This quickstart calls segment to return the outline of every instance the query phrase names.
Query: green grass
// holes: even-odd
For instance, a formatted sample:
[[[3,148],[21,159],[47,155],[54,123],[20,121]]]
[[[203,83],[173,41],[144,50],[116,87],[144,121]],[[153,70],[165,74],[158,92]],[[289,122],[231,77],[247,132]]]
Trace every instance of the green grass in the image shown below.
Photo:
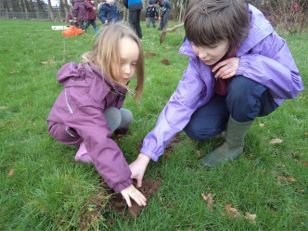
[[[205,143],[193,142],[183,134],[180,135],[181,141],[158,162],[150,164],[145,177],[163,180],[161,186],[138,219],[122,219],[116,214],[110,213],[103,207],[108,198],[104,195],[100,198],[101,206],[97,206],[91,199],[102,191],[100,178],[92,166],[75,163],[74,158],[75,148],[62,145],[51,138],[47,133],[46,119],[52,105],[62,88],[55,80],[56,73],[62,64],[72,60],[78,62],[82,53],[90,48],[94,40],[94,34],[90,33],[77,37],[63,38],[60,32],[51,30],[50,26],[56,23],[31,21],[2,21],[0,23],[0,71],[1,75],[0,90],[1,94],[0,103],[0,230],[80,230],[80,219],[94,207],[100,212],[88,227],[91,230],[255,230],[308,230],[307,164],[308,160],[308,101],[307,90],[295,100],[285,102],[280,108],[270,115],[256,120],[246,139],[245,155],[238,160],[207,171],[198,165],[198,159],[219,144],[222,140],[215,140]],[[140,105],[135,104],[130,95],[124,105],[133,111],[135,119],[128,136],[123,137],[119,142],[129,162],[136,158],[141,140],[154,125],[158,115],[174,90],[187,64],[187,57],[178,55],[178,49],[184,35],[183,30],[168,34],[164,43],[160,46],[158,30],[143,26],[144,38],[142,42],[145,52],[156,52],[156,57],[146,59],[146,77],[144,94]],[[308,33],[286,37],[305,82],[308,81]],[[224,206],[229,203],[243,215],[240,219],[229,218],[224,211]],[[214,211],[208,210],[200,195],[212,193],[214,200]],[[256,224],[252,224],[244,218],[245,211],[257,215]],[[268,144],[272,138],[279,138],[283,140],[282,144],[274,145]],[[168,66],[161,64],[161,59],[167,59],[172,63]],[[292,177],[297,181],[280,179],[281,176]],[[259,127],[260,122],[266,127]]]

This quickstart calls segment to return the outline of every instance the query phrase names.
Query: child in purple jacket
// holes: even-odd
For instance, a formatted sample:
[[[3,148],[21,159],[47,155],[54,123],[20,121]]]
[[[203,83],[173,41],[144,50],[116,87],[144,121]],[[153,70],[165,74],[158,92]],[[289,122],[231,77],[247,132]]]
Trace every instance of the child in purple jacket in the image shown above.
[[[94,32],[98,32],[98,31],[96,23],[96,9],[95,4],[93,0],[85,0],[86,16],[85,29],[86,31],[90,24],[91,25],[92,25]]]
[[[136,100],[140,98],[142,92],[144,79],[144,65],[143,52],[139,38],[135,34],[129,27],[122,23],[113,23],[103,28],[97,38],[92,50],[84,54],[80,64],[72,63],[67,63],[59,70],[57,79],[65,87],[54,104],[48,116],[48,128],[50,135],[62,143],[80,147],[74,159],[86,162],[91,162],[102,176],[109,187],[122,194],[128,205],[131,206],[130,197],[140,206],[146,206],[146,199],[142,193],[133,186],[131,178],[131,171],[126,161],[122,152],[118,146],[111,138],[112,133],[119,129],[127,129],[129,124],[132,120],[132,115],[129,110],[122,108],[123,101],[128,90],[134,93]],[[136,73],[137,81],[135,90],[129,90],[128,85],[129,81]]]
[[[86,11],[86,5],[84,1],[85,0],[74,0],[73,2],[72,0],[73,8],[73,17],[76,19],[78,27],[79,27],[84,30],[85,29],[86,17],[87,12]]]
[[[260,11],[250,4],[246,4],[244,0],[228,0],[224,1],[210,0],[191,1],[186,10],[184,24],[186,37],[179,52],[190,57],[189,63],[176,90],[161,113],[153,130],[146,135],[138,158],[130,165],[133,178],[137,179],[137,186],[141,186],[143,176],[150,159],[156,162],[163,153],[166,146],[175,134],[183,130],[193,139],[204,141],[216,136],[226,130],[225,142],[201,160],[203,166],[212,167],[227,161],[233,160],[243,153],[244,139],[246,134],[256,117],[265,116],[274,111],[284,100],[296,97],[304,89],[301,77],[285,40],[278,35],[268,21]]]

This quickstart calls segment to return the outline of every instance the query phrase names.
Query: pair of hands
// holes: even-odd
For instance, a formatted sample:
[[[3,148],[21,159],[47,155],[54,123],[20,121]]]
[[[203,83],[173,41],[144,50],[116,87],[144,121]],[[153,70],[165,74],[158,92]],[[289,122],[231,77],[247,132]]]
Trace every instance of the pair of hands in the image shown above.
[[[226,59],[214,65],[212,72],[215,73],[215,78],[227,79],[233,77],[236,73],[240,60],[238,57],[231,57],[233,58]],[[140,153],[137,159],[129,165],[130,169],[132,173],[131,178],[137,180],[137,186],[138,188],[142,186],[142,182],[145,171],[150,160],[150,158],[144,154]],[[140,206],[145,206],[147,201],[145,197],[137,188],[132,185],[122,190],[121,193],[129,207],[131,207],[131,198]]]
[[[132,173],[131,178],[137,180],[137,186],[138,188],[142,186],[142,181],[145,171],[150,160],[150,158],[144,154],[140,153],[137,159],[129,165],[130,169]],[[140,206],[146,206],[146,202],[147,200],[143,194],[133,185],[131,185],[121,191],[121,193],[127,204],[130,208],[132,206],[131,199],[132,199]]]
[[[212,72],[215,73],[215,78],[227,79],[232,77],[236,75],[236,72],[238,68],[240,62],[240,58],[238,57],[231,57],[233,58],[229,58],[215,64],[213,68],[212,67]]]

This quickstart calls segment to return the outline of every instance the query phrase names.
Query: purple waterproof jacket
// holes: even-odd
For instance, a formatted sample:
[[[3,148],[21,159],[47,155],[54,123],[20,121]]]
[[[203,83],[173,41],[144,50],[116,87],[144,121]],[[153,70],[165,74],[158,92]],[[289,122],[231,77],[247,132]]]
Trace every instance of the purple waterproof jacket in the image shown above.
[[[111,83],[103,76],[98,68],[92,64],[83,64],[67,63],[59,70],[57,78],[60,83],[64,86],[64,89],[58,97],[49,114],[48,119],[49,132],[51,133],[51,127],[55,124],[62,124],[71,130],[76,131],[78,137],[85,142],[86,149],[90,155],[97,170],[103,177],[108,186],[118,192],[131,185],[131,172],[127,163],[119,147],[111,138],[111,132],[108,127],[108,125],[103,113],[106,108],[113,106],[119,108],[122,106],[127,89]],[[64,143],[63,134],[50,134],[56,139]]]
[[[249,5],[250,21],[250,29],[248,37],[242,43],[236,54],[240,59],[240,63],[236,75],[241,75],[260,83],[269,89],[276,103],[280,105],[284,99],[288,99],[296,97],[303,89],[303,85],[300,74],[287,45],[286,41],[276,34],[276,33],[268,21],[260,11],[251,5]],[[192,50],[190,42],[186,39],[180,48],[179,52],[190,57],[189,63],[175,91],[161,113],[153,130],[147,134],[143,141],[140,152],[148,156],[156,162],[163,153],[165,148],[176,133],[183,130],[190,120],[192,114],[201,106],[209,102],[213,95],[215,80],[210,68],[199,59]]]

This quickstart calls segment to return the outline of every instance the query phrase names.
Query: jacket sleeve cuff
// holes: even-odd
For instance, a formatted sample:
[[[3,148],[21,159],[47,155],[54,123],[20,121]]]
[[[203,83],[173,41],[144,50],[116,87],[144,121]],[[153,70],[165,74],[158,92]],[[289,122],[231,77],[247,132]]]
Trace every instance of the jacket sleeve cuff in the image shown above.
[[[122,182],[117,184],[112,187],[112,189],[116,192],[120,192],[124,189],[131,185],[132,184],[132,180],[130,179],[128,179],[124,182]]]
[[[248,61],[246,57],[245,56],[241,56],[243,57],[240,57],[240,62],[236,72],[236,75],[241,75],[245,76],[245,70],[248,65]]]
[[[150,151],[145,148],[141,148],[140,151],[141,153],[147,156],[152,160],[156,162],[158,161],[159,157],[159,156]]]

